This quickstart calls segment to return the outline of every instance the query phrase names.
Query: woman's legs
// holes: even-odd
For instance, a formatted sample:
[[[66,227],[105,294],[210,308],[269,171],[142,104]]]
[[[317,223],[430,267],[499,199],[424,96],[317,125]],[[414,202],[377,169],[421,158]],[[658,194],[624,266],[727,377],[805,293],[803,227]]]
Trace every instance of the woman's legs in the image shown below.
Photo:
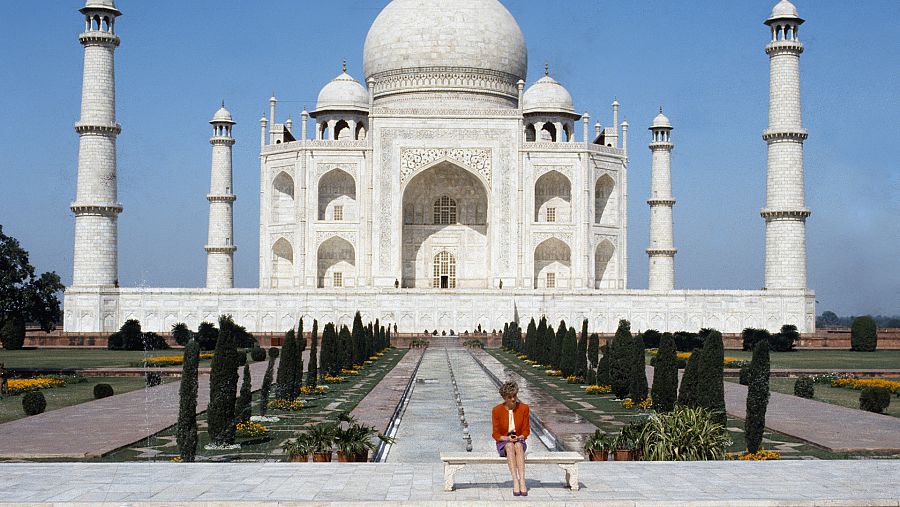
[[[521,443],[516,443],[511,447],[515,448],[516,463],[515,461],[516,474],[518,478],[520,486],[520,491],[524,492],[527,491],[524,471],[525,463],[525,452]]]
[[[516,445],[509,443],[505,447],[507,458],[507,462],[513,481],[513,487],[515,493],[521,491],[518,470],[518,460],[517,451],[519,451]]]

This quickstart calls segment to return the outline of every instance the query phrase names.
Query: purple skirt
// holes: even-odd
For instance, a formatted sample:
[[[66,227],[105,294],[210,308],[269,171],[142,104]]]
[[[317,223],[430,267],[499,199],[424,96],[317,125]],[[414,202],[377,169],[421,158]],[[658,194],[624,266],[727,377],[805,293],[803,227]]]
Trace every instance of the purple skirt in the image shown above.
[[[506,449],[506,445],[511,442],[507,440],[496,441],[496,446],[500,457],[507,457]],[[515,443],[521,443],[523,452],[527,450],[527,443],[524,439],[520,439]]]

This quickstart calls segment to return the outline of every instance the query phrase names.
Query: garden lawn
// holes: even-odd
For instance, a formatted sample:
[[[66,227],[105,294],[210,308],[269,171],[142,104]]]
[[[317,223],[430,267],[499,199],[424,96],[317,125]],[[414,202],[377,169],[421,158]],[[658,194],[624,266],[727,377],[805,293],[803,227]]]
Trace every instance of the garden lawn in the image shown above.
[[[850,408],[859,409],[859,399],[861,391],[845,388],[835,388],[825,384],[815,384],[815,393],[813,399],[827,403],[838,405]],[[793,395],[796,378],[770,378],[770,389],[776,392]],[[895,396],[891,396],[891,403],[885,411],[888,416],[900,417],[900,397]]]
[[[618,433],[624,425],[647,413],[639,409],[627,409],[611,395],[588,394],[577,384],[568,384],[563,378],[547,376],[544,368],[533,368],[517,358],[515,354],[498,349],[485,350],[506,366],[515,371],[533,385],[541,388],[579,415],[604,431],[610,433]],[[781,452],[782,459],[800,459],[805,458],[838,459],[872,455],[868,454],[853,454],[833,453],[790,436],[766,430],[763,442],[764,449]],[[743,452],[746,448],[743,436],[743,420],[729,417],[727,425],[734,443],[728,450],[733,453]]]
[[[176,349],[153,351],[114,351],[103,349],[86,349],[74,348],[58,349],[38,348],[9,351],[0,349],[0,363],[4,363],[7,368],[79,369],[119,367],[130,367],[148,357],[183,355],[183,349]]]
[[[344,375],[344,382],[327,384],[329,388],[327,394],[318,397],[300,396],[309,404],[300,411],[269,410],[267,415],[280,417],[280,422],[263,423],[270,431],[268,437],[252,439],[236,439],[242,446],[241,450],[223,451],[205,451],[204,446],[210,442],[206,422],[206,411],[198,415],[198,437],[197,461],[281,461],[283,457],[282,444],[287,440],[293,438],[310,424],[327,420],[335,420],[338,414],[352,411],[356,406],[396,365],[409,349],[389,349],[381,359],[363,368],[358,376]],[[178,455],[177,445],[175,441],[175,426],[105,456],[100,460],[115,462],[144,461],[169,461]],[[253,415],[259,415],[259,391],[253,394]]]
[[[112,386],[115,394],[120,394],[143,388],[145,384],[145,379],[142,375],[137,377],[90,377],[84,382],[41,390],[45,397],[47,402],[46,412],[94,400],[93,391],[94,386],[99,383],[106,383]],[[22,400],[23,394],[0,398],[0,424],[25,417],[22,407]],[[169,377],[162,377],[163,382],[168,382],[175,379]]]
[[[874,352],[853,352],[846,350],[800,350],[792,352],[770,352],[771,368],[775,369],[796,368],[807,368],[833,370],[840,369],[900,369],[900,350],[882,350]],[[752,351],[726,350],[724,355],[739,359],[749,361],[752,355]]]

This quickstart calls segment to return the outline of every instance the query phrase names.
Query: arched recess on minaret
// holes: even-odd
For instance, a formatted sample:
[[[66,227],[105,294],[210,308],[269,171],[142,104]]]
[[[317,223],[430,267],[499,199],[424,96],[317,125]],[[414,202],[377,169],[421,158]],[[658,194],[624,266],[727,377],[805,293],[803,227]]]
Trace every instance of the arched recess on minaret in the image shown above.
[[[354,221],[357,215],[357,200],[356,181],[350,173],[340,168],[335,168],[321,176],[318,183],[318,219],[322,221]]]

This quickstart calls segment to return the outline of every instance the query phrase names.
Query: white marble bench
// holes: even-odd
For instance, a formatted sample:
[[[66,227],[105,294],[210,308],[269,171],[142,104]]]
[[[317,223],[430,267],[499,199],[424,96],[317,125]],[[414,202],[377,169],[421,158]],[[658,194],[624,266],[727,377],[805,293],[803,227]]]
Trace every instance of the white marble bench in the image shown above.
[[[444,465],[444,491],[452,491],[454,487],[454,479],[456,472],[467,465],[480,464],[506,464],[508,460],[493,453],[470,453],[441,453],[440,457]],[[584,460],[583,456],[576,452],[552,452],[554,453],[526,454],[525,464],[556,464],[565,471],[565,484],[574,491],[579,489],[578,474],[578,463]]]

